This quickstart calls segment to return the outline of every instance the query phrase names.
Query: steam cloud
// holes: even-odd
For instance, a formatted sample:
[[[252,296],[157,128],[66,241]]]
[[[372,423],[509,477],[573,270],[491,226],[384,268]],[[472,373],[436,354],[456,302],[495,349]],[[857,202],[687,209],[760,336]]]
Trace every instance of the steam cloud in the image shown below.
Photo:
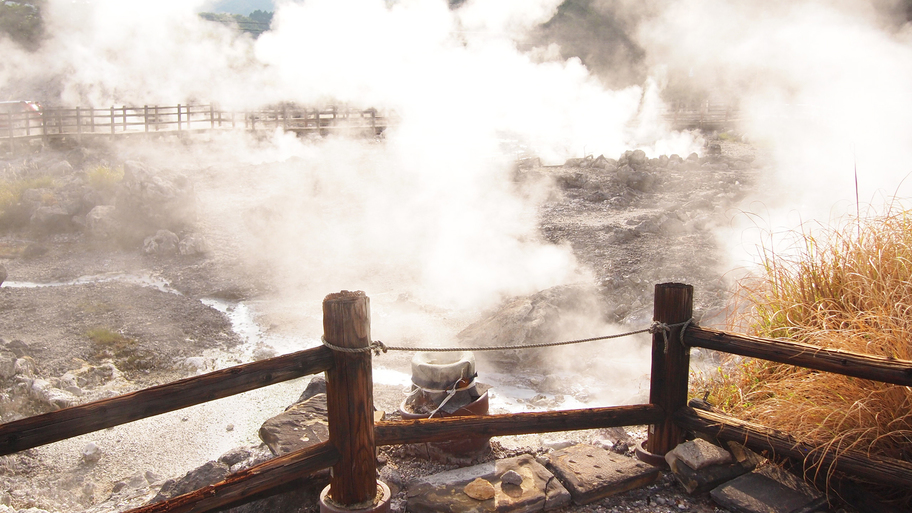
[[[252,259],[270,270],[277,285],[323,293],[342,288],[403,290],[448,307],[487,307],[510,294],[522,294],[586,278],[568,248],[540,242],[534,202],[517,194],[510,180],[510,160],[525,148],[553,163],[586,153],[616,157],[625,149],[641,148],[651,155],[698,151],[701,141],[690,134],[671,133],[661,121],[662,91],[672,77],[686,76],[693,86],[740,102],[745,134],[775,157],[777,174],[757,199],[770,211],[796,212],[804,219],[824,216],[839,200],[854,201],[854,167],[857,159],[862,200],[908,191],[907,176],[912,155],[912,30],[895,17],[899,4],[840,0],[713,2],[706,0],[596,1],[578,2],[614,20],[610,30],[621,31],[627,48],[620,81],[600,80],[576,57],[563,56],[559,43],[527,44],[531,33],[558,13],[559,1],[468,0],[453,10],[445,1],[317,0],[278,2],[272,29],[256,40],[196,17],[202,1],[49,0],[45,13],[49,36],[38,53],[26,53],[7,40],[0,43],[7,65],[0,70],[0,90],[64,105],[165,104],[194,101],[241,109],[289,100],[307,105],[331,103],[388,109],[401,119],[381,145],[345,140],[307,141],[280,134],[265,142],[245,139],[218,146],[218,156],[195,153],[195,163],[211,169],[218,193],[234,193],[232,203],[212,198],[213,227],[242,226],[242,212],[260,238],[246,243]],[[256,166],[257,177],[244,176],[244,165]],[[616,54],[616,48],[594,48],[592,53]]]

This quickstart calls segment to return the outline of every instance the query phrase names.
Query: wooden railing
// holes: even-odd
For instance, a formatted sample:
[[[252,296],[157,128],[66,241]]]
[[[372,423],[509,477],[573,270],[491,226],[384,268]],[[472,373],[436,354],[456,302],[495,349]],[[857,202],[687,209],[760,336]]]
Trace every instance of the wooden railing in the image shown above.
[[[387,127],[388,117],[374,109],[355,109],[335,107],[320,109],[286,105],[247,111],[225,111],[214,105],[179,105],[173,106],[125,106],[102,109],[90,108],[46,108],[40,111],[7,112],[0,114],[0,140],[15,141],[25,139],[73,137],[79,138],[92,136],[235,129],[266,130],[281,128],[287,131],[324,133],[343,130],[379,134]]]
[[[369,300],[362,292],[333,294],[324,299],[324,336],[329,344],[347,349],[343,351],[320,347],[209,373],[113,398],[102,400],[0,425],[0,454],[7,454],[314,373],[326,372],[329,441],[276,458],[227,477],[224,481],[163,502],[134,509],[132,513],[211,511],[247,502],[305,478],[319,469],[333,467],[330,487],[334,501],[346,506],[371,500],[376,492],[375,446],[455,440],[471,435],[487,437],[638,425],[650,425],[644,453],[660,457],[684,440],[686,430],[707,432],[725,440],[735,440],[757,450],[769,452],[819,466],[822,472],[837,470],[899,487],[912,487],[912,463],[849,451],[838,453],[806,444],[772,429],[711,412],[695,410],[687,406],[690,347],[699,347],[905,386],[912,386],[912,362],[819,348],[793,342],[735,335],[691,325],[693,287],[680,284],[659,284],[655,290],[654,320],[667,328],[653,334],[650,400],[647,404],[561,411],[373,422],[369,308]]]

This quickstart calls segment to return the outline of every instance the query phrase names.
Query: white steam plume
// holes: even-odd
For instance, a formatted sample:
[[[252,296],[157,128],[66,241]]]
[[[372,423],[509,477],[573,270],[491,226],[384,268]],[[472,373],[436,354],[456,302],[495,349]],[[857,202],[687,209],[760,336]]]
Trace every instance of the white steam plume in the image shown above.
[[[774,230],[795,227],[798,219],[827,221],[832,212],[854,213],[855,193],[854,169],[857,161],[860,203],[880,207],[886,197],[909,198],[912,182],[906,178],[912,170],[912,36],[909,25],[887,16],[895,12],[891,2],[805,0],[801,1],[714,2],[703,0],[666,1],[658,16],[640,25],[639,36],[652,65],[666,65],[691,74],[695,83],[715,91],[740,97],[744,131],[758,147],[771,150],[775,160],[776,174],[758,208]]]

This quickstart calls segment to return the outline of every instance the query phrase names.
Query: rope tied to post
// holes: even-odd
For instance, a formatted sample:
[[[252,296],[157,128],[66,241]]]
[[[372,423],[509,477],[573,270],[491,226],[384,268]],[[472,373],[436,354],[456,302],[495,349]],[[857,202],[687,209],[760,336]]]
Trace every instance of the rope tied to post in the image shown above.
[[[512,345],[461,347],[421,347],[389,346],[378,340],[371,342],[369,346],[360,348],[344,348],[329,343],[325,338],[321,336],[322,344],[332,350],[349,353],[363,353],[372,351],[378,356],[389,351],[440,352],[516,350],[554,347],[621,338],[644,333],[655,334],[661,332],[664,338],[664,345],[666,354],[668,349],[668,335],[674,327],[682,327],[679,339],[684,346],[684,332],[689,325],[696,325],[696,321],[692,318],[684,322],[672,324],[654,322],[648,328],[610,335],[557,342]]]

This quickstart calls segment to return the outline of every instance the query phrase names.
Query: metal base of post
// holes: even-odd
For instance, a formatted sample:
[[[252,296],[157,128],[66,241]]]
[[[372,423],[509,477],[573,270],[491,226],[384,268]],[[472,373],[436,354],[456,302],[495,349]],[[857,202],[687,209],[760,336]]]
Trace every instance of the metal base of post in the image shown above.
[[[330,490],[330,486],[326,486],[322,491],[320,495],[320,513],[390,513],[390,506],[391,492],[388,486],[381,481],[377,481],[378,489],[379,501],[375,504],[366,508],[354,509],[347,508],[334,504],[328,497]]]

